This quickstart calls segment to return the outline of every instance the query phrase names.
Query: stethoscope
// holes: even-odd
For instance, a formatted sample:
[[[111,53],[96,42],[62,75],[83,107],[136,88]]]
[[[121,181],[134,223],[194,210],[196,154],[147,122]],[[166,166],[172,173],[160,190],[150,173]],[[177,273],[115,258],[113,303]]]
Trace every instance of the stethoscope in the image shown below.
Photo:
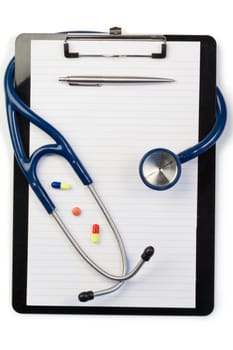
[[[96,291],[86,291],[79,294],[79,301],[87,301],[99,296],[111,293],[115,291],[122,285],[124,281],[133,277],[140,269],[145,262],[149,260],[154,253],[154,247],[148,246],[143,252],[138,262],[132,270],[128,273],[127,260],[124,244],[116,226],[104,204],[94,188],[92,179],[79,159],[67,141],[58,130],[31,110],[19,97],[15,91],[14,86],[14,74],[15,62],[13,57],[6,70],[5,77],[5,83],[6,105],[9,129],[16,159],[18,164],[31,187],[46,210],[55,220],[63,232],[77,251],[89,265],[102,275],[111,280],[118,281],[108,288]],[[70,164],[82,182],[89,190],[112,230],[115,238],[118,244],[122,263],[122,274],[119,276],[111,274],[104,270],[98,265],[85,253],[59,216],[57,212],[54,204],[40,182],[37,176],[37,166],[40,159],[44,156],[49,154],[56,154],[64,157]],[[139,170],[140,176],[144,184],[149,187],[156,190],[164,190],[173,186],[178,180],[181,174],[181,164],[197,157],[214,145],[221,134],[224,128],[226,121],[226,107],[224,99],[218,88],[217,91],[217,104],[216,121],[214,127],[206,137],[196,145],[183,151],[177,155],[171,151],[163,148],[153,149],[145,154],[140,163]],[[28,157],[25,153],[19,129],[17,118],[17,113],[51,136],[55,143],[42,146],[36,150]]]

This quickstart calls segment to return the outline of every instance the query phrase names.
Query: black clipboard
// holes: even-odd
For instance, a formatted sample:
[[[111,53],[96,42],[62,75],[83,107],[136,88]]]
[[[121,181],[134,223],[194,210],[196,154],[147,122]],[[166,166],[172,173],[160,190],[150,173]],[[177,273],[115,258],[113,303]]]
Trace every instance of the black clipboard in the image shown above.
[[[75,307],[59,306],[30,306],[26,304],[27,280],[27,254],[28,232],[28,185],[15,160],[14,167],[13,244],[13,286],[12,301],[13,307],[17,312],[24,313],[82,314],[160,315],[207,315],[213,310],[214,302],[214,228],[215,206],[215,146],[208,151],[200,156],[198,162],[198,191],[196,251],[196,308],[170,308],[118,307],[93,307],[79,306]],[[199,117],[199,140],[203,138],[213,126],[215,118],[216,100],[216,44],[214,38],[207,36],[173,35],[165,35],[167,44],[172,41],[199,41],[201,46],[200,67],[200,94]],[[30,106],[30,40],[47,39],[60,40],[66,38],[65,34],[23,34],[16,39],[16,53],[15,80],[17,92],[24,102]],[[29,124],[23,118],[19,118],[19,124],[26,152],[29,148]]]

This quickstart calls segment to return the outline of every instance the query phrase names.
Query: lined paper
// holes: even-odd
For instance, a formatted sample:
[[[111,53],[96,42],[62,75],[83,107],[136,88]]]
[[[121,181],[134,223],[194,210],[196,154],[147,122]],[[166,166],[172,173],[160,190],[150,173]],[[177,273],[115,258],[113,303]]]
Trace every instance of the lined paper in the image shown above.
[[[198,142],[200,42],[169,42],[167,59],[133,58],[96,58],[66,59],[63,55],[63,41],[33,40],[31,46],[31,108],[61,131],[73,148],[91,176],[95,187],[116,223],[125,244],[130,269],[135,265],[145,247],[152,244],[157,252],[133,279],[128,281],[115,293],[97,298],[85,304],[79,302],[77,297],[80,292],[86,290],[97,290],[109,287],[114,283],[101,276],[89,266],[77,253],[51,217],[45,211],[31,189],[29,196],[27,305],[88,306],[164,307],[195,308],[197,193],[197,160],[184,164],[180,181],[172,189],[160,192],[149,189],[140,180],[138,172],[139,163],[145,152],[156,147],[166,147],[177,153]],[[112,233],[89,192],[63,158],[54,155],[42,158],[38,166],[38,176],[56,205],[57,211],[82,247],[98,264],[111,273],[121,274],[120,255]],[[57,81],[61,75],[102,75],[155,76],[176,79],[174,83],[143,86],[74,87]],[[95,42],[72,42],[71,50],[83,53],[150,53],[155,50],[153,43],[113,42]],[[30,146],[31,152],[40,146],[51,142],[50,138],[38,128],[30,126]],[[100,244],[91,243],[91,228],[94,223],[100,224]],[[52,189],[50,185],[52,181],[69,182],[72,190],[62,191]],[[76,205],[83,211],[79,217],[74,217],[71,211]]]

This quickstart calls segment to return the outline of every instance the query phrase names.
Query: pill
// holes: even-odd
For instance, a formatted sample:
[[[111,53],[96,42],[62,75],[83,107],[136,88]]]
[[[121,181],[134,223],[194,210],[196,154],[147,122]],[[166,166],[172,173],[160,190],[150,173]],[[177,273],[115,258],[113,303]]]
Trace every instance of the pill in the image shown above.
[[[72,214],[75,216],[79,216],[81,213],[81,209],[78,207],[74,207],[72,210]]]
[[[93,224],[92,227],[92,232],[91,239],[93,243],[98,243],[99,241],[99,225],[97,224]]]
[[[51,187],[56,189],[67,190],[71,188],[71,185],[69,183],[57,182],[52,182],[51,185]]]

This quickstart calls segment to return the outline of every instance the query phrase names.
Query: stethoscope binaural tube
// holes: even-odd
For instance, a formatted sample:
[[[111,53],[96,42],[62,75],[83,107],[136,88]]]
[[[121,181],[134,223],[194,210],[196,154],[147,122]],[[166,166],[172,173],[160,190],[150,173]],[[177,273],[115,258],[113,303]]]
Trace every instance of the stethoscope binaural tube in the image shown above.
[[[216,120],[212,129],[205,138],[195,145],[177,154],[165,148],[160,148],[152,149],[143,156],[139,165],[139,174],[144,184],[151,189],[160,191],[169,189],[175,185],[181,176],[181,166],[182,164],[199,156],[205,152],[214,145],[223,132],[226,122],[227,113],[226,106],[223,96],[218,87],[216,92],[217,96],[217,101]]]

